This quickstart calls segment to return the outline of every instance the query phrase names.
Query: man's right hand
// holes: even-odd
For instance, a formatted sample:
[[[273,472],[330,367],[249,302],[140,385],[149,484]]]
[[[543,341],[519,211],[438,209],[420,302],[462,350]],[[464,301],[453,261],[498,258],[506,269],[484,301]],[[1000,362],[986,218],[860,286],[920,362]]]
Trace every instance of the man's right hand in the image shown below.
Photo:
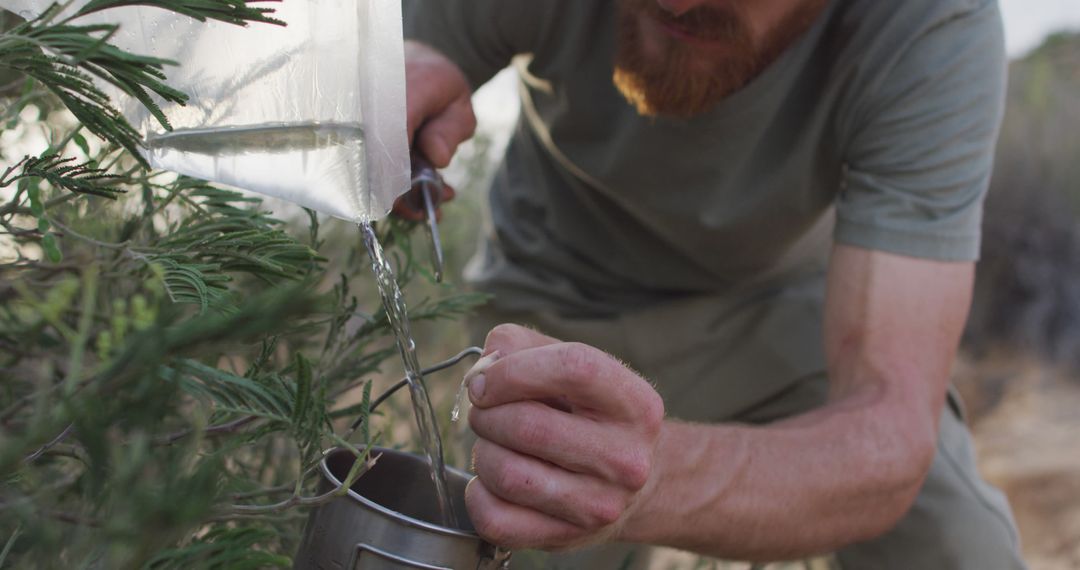
[[[437,169],[448,166],[458,146],[473,135],[476,127],[476,120],[471,103],[471,88],[462,70],[454,63],[441,53],[430,47],[414,41],[405,41],[405,54],[407,97],[407,118],[410,147],[419,150]]]

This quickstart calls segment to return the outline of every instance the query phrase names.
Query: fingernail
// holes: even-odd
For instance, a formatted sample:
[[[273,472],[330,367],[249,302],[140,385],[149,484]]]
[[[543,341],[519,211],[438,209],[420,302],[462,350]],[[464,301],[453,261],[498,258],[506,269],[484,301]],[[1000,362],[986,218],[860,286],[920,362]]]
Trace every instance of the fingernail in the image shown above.
[[[472,378],[469,383],[469,391],[471,399],[474,403],[482,398],[483,394],[484,394],[486,381],[484,374],[479,374]]]

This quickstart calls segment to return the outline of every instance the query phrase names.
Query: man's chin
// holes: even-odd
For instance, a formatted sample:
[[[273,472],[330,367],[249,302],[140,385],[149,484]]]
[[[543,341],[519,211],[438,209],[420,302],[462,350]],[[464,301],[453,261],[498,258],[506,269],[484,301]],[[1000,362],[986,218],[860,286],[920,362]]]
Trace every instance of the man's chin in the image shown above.
[[[613,76],[613,84],[619,92],[642,116],[686,119],[708,112],[745,84],[745,76],[741,74],[734,75],[720,70],[701,72],[694,70],[692,62],[679,58],[674,58],[664,66],[656,66],[645,69],[616,65]]]
[[[755,70],[753,48],[748,39],[740,43],[735,36],[723,40],[701,41],[704,45],[678,39],[674,32],[666,32],[661,24],[643,12],[623,11],[619,17],[619,35],[613,82],[616,88],[640,115],[650,117],[690,118],[704,113],[715,107],[720,101],[743,86]]]
[[[613,78],[613,83],[618,91],[637,112],[641,116],[650,117],[689,118],[706,110],[712,105],[675,100],[655,85],[649,85],[647,81],[635,74],[622,68],[616,68]]]

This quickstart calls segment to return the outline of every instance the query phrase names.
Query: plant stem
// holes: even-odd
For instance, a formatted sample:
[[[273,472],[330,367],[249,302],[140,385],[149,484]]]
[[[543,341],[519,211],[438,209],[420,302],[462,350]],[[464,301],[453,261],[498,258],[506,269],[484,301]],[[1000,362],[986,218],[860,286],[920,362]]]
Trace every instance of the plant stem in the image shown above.
[[[288,499],[275,504],[262,506],[240,505],[233,505],[221,516],[239,516],[262,515],[281,512],[296,507],[314,507],[323,505],[346,493],[352,485],[361,475],[374,466],[380,456],[371,457],[366,449],[363,455],[368,456],[365,461],[362,457],[358,457],[351,472],[340,484],[330,491],[313,497],[305,497],[294,495]]]
[[[64,392],[66,396],[72,396],[79,383],[81,372],[83,356],[93,320],[97,290],[97,265],[90,265],[87,269],[84,279],[82,302],[82,314],[79,321],[76,336],[73,340],[70,362],[69,374],[64,383]]]
[[[260,418],[259,416],[247,416],[237,420],[223,424],[211,426],[202,431],[204,435],[219,435],[235,433],[243,427]],[[154,442],[158,445],[170,445],[195,433],[198,430],[192,429],[187,429],[163,437]]]
[[[65,439],[71,431],[73,427],[73,424],[69,424],[63,431],[47,443],[31,454],[24,459],[24,464],[28,464],[33,462],[42,455],[46,453],[49,449],[55,446]]]

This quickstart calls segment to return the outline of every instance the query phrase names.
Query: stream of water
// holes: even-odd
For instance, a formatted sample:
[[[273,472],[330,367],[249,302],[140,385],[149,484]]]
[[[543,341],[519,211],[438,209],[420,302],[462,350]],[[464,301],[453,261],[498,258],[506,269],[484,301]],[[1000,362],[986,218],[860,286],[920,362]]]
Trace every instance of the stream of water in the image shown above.
[[[438,431],[433,408],[425,386],[411,333],[405,300],[398,286],[392,267],[386,258],[371,223],[360,223],[364,243],[369,253],[376,280],[387,316],[395,335],[396,342],[405,367],[414,412],[420,437],[431,468],[431,473],[443,519],[443,527],[460,528],[459,519],[451,501],[446,480],[442,442]]]

